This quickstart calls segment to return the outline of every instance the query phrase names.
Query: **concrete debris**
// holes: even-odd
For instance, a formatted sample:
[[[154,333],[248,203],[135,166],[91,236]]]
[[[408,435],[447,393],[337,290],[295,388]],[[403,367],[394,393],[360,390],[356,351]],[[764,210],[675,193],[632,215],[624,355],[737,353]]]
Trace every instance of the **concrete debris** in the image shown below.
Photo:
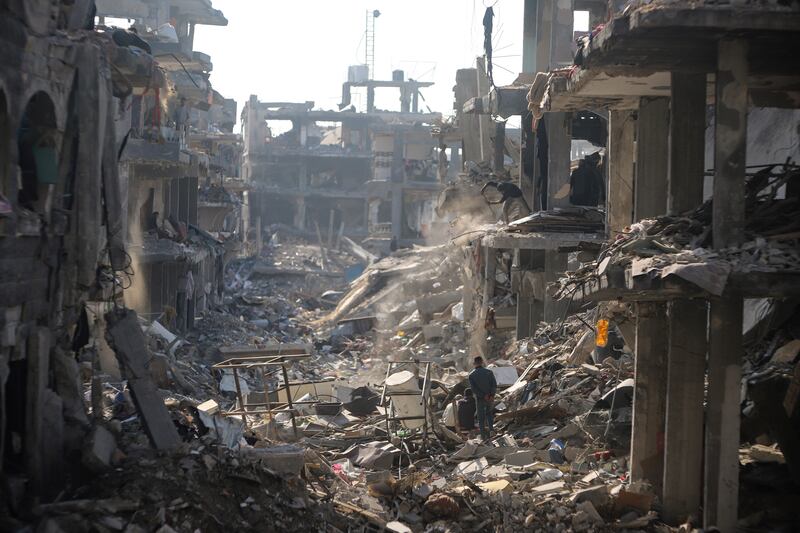
[[[108,332],[109,342],[115,350],[126,379],[138,412],[141,414],[143,424],[154,447],[158,449],[171,449],[177,446],[179,442],[178,434],[151,377],[149,369],[149,353],[146,347],[145,339],[134,311],[110,312],[105,318],[109,326]]]
[[[113,455],[116,449],[116,441],[112,433],[102,426],[95,426],[88,437],[87,437],[82,456],[82,463],[89,469],[96,472],[103,472],[111,467]]]

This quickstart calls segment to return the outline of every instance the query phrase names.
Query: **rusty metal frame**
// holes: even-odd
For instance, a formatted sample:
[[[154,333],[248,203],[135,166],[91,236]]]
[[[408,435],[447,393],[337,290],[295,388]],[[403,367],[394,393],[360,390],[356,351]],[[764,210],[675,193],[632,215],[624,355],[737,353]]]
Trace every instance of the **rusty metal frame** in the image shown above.
[[[213,365],[212,368],[220,370],[231,369],[233,374],[237,398],[240,408],[222,412],[222,416],[241,416],[246,429],[248,428],[247,415],[268,414],[270,419],[274,418],[274,412],[290,412],[295,439],[298,435],[294,405],[309,404],[314,404],[318,401],[311,401],[293,402],[291,392],[292,385],[296,386],[314,383],[312,382],[289,382],[286,364],[296,361],[310,358],[312,354],[302,353],[301,354],[269,355],[234,357]],[[241,390],[240,377],[238,371],[242,369],[246,370],[255,369],[261,369],[260,375],[262,384],[266,397],[266,402],[250,404],[245,404]],[[272,391],[267,391],[264,367],[280,367],[284,385]],[[287,402],[272,402],[269,398],[270,392],[279,392],[282,388],[286,388]]]

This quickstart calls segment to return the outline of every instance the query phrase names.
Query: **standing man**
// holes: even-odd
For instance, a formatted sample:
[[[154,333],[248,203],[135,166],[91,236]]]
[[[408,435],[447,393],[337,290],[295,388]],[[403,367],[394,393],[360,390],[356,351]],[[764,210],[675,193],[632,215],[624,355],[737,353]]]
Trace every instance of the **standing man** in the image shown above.
[[[494,374],[483,366],[484,362],[482,356],[477,356],[474,360],[474,369],[469,375],[469,383],[476,399],[477,415],[482,439],[485,441],[489,440],[493,429],[493,419],[494,397],[496,392],[497,386],[496,380]]]

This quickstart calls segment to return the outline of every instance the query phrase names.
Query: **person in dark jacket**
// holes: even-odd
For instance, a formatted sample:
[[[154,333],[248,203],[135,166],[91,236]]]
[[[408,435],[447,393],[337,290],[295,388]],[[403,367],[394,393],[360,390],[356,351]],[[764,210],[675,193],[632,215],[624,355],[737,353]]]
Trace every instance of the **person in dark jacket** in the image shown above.
[[[475,424],[476,402],[473,392],[469,387],[464,392],[464,397],[456,402],[457,413],[456,411],[459,429],[463,431],[469,431],[473,429]]]
[[[605,187],[601,163],[602,163],[600,152],[597,152],[586,156],[579,162],[578,167],[572,173],[570,177],[570,202],[572,205],[596,207],[605,200]]]
[[[490,438],[493,428],[493,420],[494,398],[497,387],[497,383],[494,374],[489,370],[484,367],[484,362],[482,356],[477,356],[474,360],[474,369],[469,375],[469,380],[470,386],[476,398],[476,407],[479,426],[482,438],[485,441]]]

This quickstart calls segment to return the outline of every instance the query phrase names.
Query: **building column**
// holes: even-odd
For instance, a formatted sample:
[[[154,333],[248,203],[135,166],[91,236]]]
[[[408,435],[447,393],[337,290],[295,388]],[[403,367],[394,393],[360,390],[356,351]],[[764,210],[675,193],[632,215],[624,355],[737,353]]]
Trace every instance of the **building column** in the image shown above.
[[[666,305],[662,303],[642,302],[636,304],[635,343],[635,379],[630,460],[630,476],[632,481],[647,480],[654,486],[656,493],[660,495],[664,460],[663,446],[665,418],[667,358],[667,322]]]
[[[711,302],[708,407],[705,464],[706,484],[704,514],[705,527],[715,526],[722,531],[734,531],[738,517],[738,487],[739,465],[738,456],[740,425],[740,389],[743,349],[742,341],[743,301],[741,296],[734,293]],[[745,179],[748,94],[747,85],[748,69],[746,41],[722,40],[718,46],[718,65],[716,77],[715,142],[712,227],[714,248],[720,249],[741,244],[745,225]]]
[[[670,303],[668,311],[670,320],[668,350],[667,401],[663,489],[663,514],[667,523],[674,524],[681,522],[689,515],[697,512],[701,505],[702,478],[701,473],[703,437],[703,408],[704,370],[707,341],[707,314],[705,302],[678,300]],[[668,185],[667,205],[670,213],[682,213],[697,207],[702,201],[704,162],[706,86],[706,75],[672,73],[671,82],[670,137],[670,171]]]
[[[570,206],[569,195],[571,154],[571,135],[570,130],[572,114],[564,112],[545,113],[546,128],[548,144],[547,200],[547,209]]]
[[[396,237],[398,241],[402,238],[403,218],[403,191],[402,184],[392,184],[391,203],[391,212],[392,236]]]
[[[541,300],[537,302],[535,291],[524,282],[524,274],[535,269],[535,254],[542,251],[519,249],[515,258],[516,264],[514,268],[519,272],[519,285],[516,292],[517,298],[516,329],[516,335],[517,339],[529,337],[534,334],[537,326],[543,317],[543,308]]]
[[[305,230],[306,212],[306,206],[304,197],[299,197],[295,199],[295,205],[294,220],[293,225],[297,228],[301,230]]]
[[[490,305],[490,301],[494,294],[496,283],[497,249],[489,247],[484,247],[483,252],[485,262],[484,267],[483,292],[481,311],[477,319],[479,321],[478,328],[482,333],[479,338],[481,355],[487,356],[487,332],[485,328],[485,323]]]
[[[367,112],[370,113],[374,112],[375,108],[374,102],[375,100],[375,87],[370,84],[367,88]]]
[[[637,316],[635,324],[635,383],[630,464],[632,481],[645,479],[652,483],[658,495],[662,495],[667,384],[668,334],[667,304],[662,302],[637,303]],[[642,98],[640,102],[639,114],[636,123],[637,133],[635,171],[635,183],[633,187],[633,220],[639,220],[664,214],[666,210],[668,129],[669,121],[669,98],[647,99]],[[661,194],[643,194],[646,190],[661,191]],[[658,106],[649,100],[658,100]]]
[[[679,214],[695,208],[702,202],[705,148],[706,73],[693,74],[671,73],[671,92],[669,134],[669,163],[670,172],[668,186],[668,213]]]
[[[637,124],[634,200],[634,221],[666,214],[669,155],[669,97],[646,97],[640,99]]]
[[[506,136],[505,131],[506,125],[505,121],[499,121],[495,123],[495,131],[493,147],[493,168],[495,172],[502,172],[505,168],[504,164],[505,150],[505,140]]]
[[[544,274],[545,287],[549,284],[556,281],[567,270],[568,254],[554,250],[546,250],[544,258],[545,267]],[[544,321],[551,322],[562,319],[569,302],[556,300],[545,291],[544,298]]]
[[[609,173],[606,198],[607,214],[607,232],[612,239],[633,222],[634,188],[634,134],[636,126],[635,112],[630,110],[611,110],[610,114],[609,127],[609,157],[608,161]]]
[[[522,69],[524,73],[537,73],[536,55],[537,47],[537,33],[539,20],[537,15],[539,0],[524,0],[523,29]]]
[[[663,501],[663,514],[665,522],[672,524],[682,523],[691,515],[695,516],[701,506],[702,486],[702,469],[704,377],[707,346],[707,303],[703,300],[677,300],[669,304],[669,326],[666,413],[664,452]]]
[[[491,138],[494,132],[493,122],[489,114],[480,114],[477,119],[478,123],[480,150],[480,161],[489,162],[492,160],[493,146]],[[477,90],[477,96],[482,97],[488,95],[491,89],[486,70],[485,57],[477,57],[476,62]]]

